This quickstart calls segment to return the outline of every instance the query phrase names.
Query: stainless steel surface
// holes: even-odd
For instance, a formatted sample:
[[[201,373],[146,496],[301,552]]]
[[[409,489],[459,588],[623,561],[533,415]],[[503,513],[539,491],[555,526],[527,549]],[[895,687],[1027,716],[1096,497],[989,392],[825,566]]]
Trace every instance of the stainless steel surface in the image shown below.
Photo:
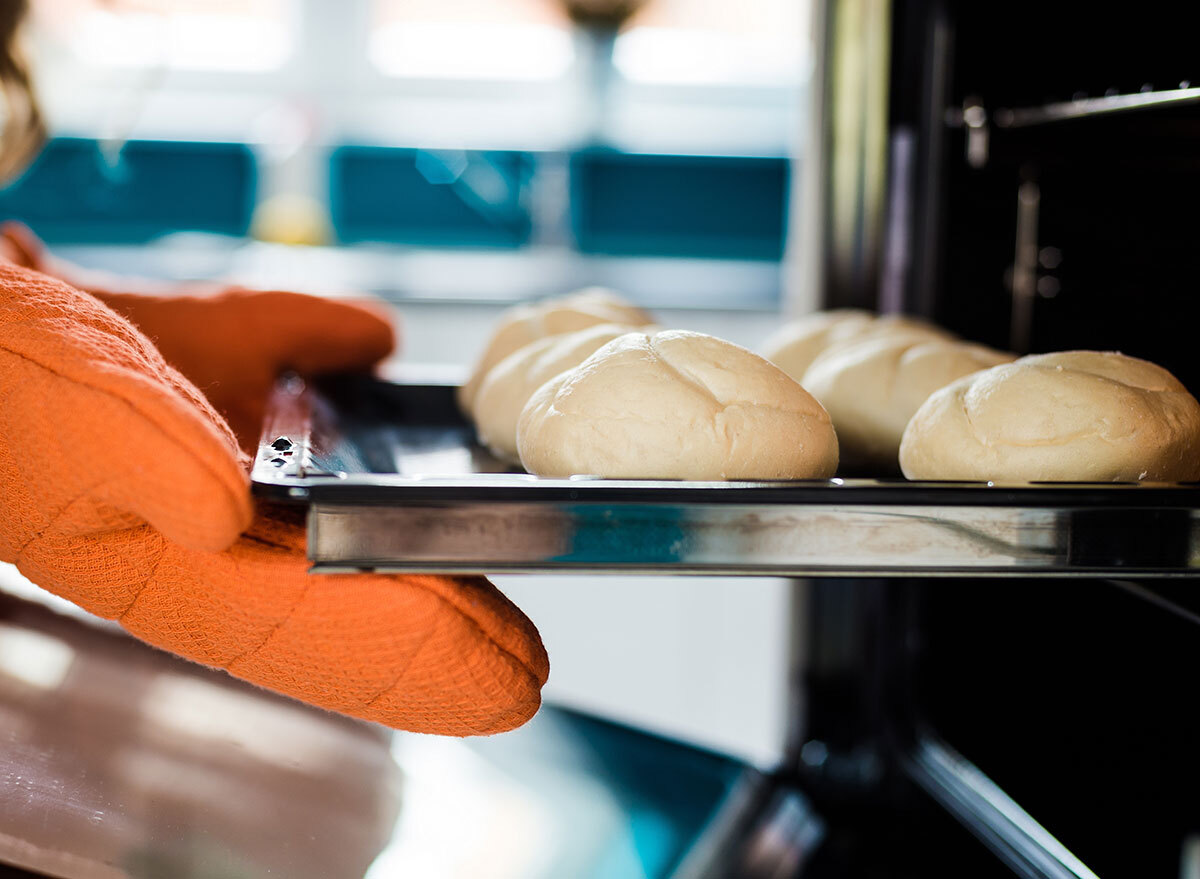
[[[796,576],[1074,576],[1096,576],[1116,569],[1130,576],[1200,575],[1200,511],[1181,511],[1176,524],[1182,532],[1177,554],[1122,555],[1130,548],[1094,538],[1095,523],[1071,509],[1038,509],[1003,506],[839,506],[831,494],[831,504],[823,505],[520,503],[448,502],[399,506],[312,504],[309,515],[309,555],[317,570],[376,569],[398,571],[499,572],[582,572]]]
[[[888,95],[893,4],[888,0],[831,0],[823,5],[825,32],[819,35],[825,93],[820,96],[821,117],[813,123],[826,139],[817,160],[825,163],[818,171],[821,214],[807,213],[803,219],[818,226],[804,237],[810,247],[801,258],[821,260],[817,301],[822,307],[875,307],[886,206],[888,147]]]
[[[1028,179],[1017,188],[1016,242],[1011,284],[1012,303],[1009,340],[1009,350],[1021,354],[1029,353],[1033,334],[1034,303],[1038,279],[1038,230],[1041,195],[1038,183]]]
[[[672,874],[671,879],[783,879],[802,876],[802,871],[826,838],[827,825],[803,793],[758,775],[749,773],[730,794],[710,823],[706,833]]]
[[[1042,106],[1022,108],[1001,108],[994,111],[992,117],[997,126],[1003,128],[1017,128],[1090,117],[1188,104],[1200,101],[1200,88],[1182,87],[1178,89],[1100,96],[1047,104]]]
[[[26,583],[27,601],[0,592],[0,874],[85,879],[536,879],[611,876],[665,877],[748,770],[735,760],[547,706],[529,724],[509,734],[467,739],[396,733],[304,706],[159,651],[77,610],[69,618],[47,608],[35,588]],[[0,565],[0,587],[16,587],[16,576]]]
[[[1049,123],[1185,105],[1200,101],[1200,88],[1182,87],[1175,89],[1088,97],[1031,107],[1011,108],[1002,107],[991,111],[990,121],[1000,128],[1019,128],[1036,126]],[[973,103],[962,108],[955,107],[947,110],[944,118],[948,127],[986,130],[989,117],[980,103]]]
[[[402,385],[351,376],[315,389],[295,379],[280,382],[267,418],[253,477],[260,497],[309,504],[309,559],[322,571],[368,569],[397,571],[683,573],[778,576],[939,576],[1200,576],[1200,486],[921,483],[898,480],[843,479],[764,482],[708,482],[542,478],[510,471],[480,448],[454,402],[452,385]]]
[[[1099,879],[1094,873],[976,767],[940,742],[924,739],[915,744],[907,768],[911,777],[958,819],[1019,876],[1029,879]]]
[[[387,843],[400,810],[401,779],[385,731],[298,704],[155,650],[117,631],[94,627],[0,592],[0,863],[63,879],[349,879],[362,876]]]
[[[1127,580],[1113,579],[1108,579],[1104,581],[1179,618],[1195,625],[1200,625],[1200,614],[1163,595],[1151,588],[1139,583]]]

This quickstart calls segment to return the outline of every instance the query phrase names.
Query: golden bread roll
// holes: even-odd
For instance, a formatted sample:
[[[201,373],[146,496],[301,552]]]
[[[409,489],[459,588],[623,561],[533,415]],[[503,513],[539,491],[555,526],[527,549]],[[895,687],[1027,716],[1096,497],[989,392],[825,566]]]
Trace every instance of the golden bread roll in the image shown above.
[[[884,475],[899,471],[898,456],[901,439],[908,422],[931,393],[961,377],[1015,359],[1015,355],[964,342],[937,338],[926,333],[903,330],[878,334],[833,347],[817,357],[800,382],[829,412],[838,436],[842,469],[867,470]]]
[[[1071,351],[1031,356],[961,379],[933,394],[914,415],[903,436],[899,458],[904,475],[911,479],[983,480],[1006,482],[1043,481],[1192,481],[1200,479],[1200,404],[1168,371],[1152,363],[1113,352]]]
[[[518,423],[518,443],[521,461],[532,474],[563,477],[582,473],[611,478],[681,479],[708,481],[734,479],[786,479],[832,476],[838,464],[837,440],[826,412],[804,389],[777,367],[742,347],[711,336],[683,331],[632,332],[604,345],[577,368],[561,374],[540,387],[528,401]]]
[[[588,288],[575,293],[535,303],[516,306],[506,311],[499,320],[482,354],[473,367],[467,382],[459,389],[457,399],[463,412],[470,414],[479,385],[489,370],[506,357],[528,344],[544,337],[577,331],[595,325],[607,323],[642,326],[654,323],[648,314],[610,291],[600,288]]]

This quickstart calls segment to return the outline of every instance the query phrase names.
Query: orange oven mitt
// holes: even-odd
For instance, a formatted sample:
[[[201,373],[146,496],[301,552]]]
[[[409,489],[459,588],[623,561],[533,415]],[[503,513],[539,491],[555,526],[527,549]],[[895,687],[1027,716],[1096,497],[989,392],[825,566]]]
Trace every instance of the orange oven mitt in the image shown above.
[[[400,728],[452,735],[490,734],[519,726],[537,711],[548,661],[534,625],[485,579],[436,576],[308,575],[302,519],[291,510],[254,507],[248,491],[247,458],[211,400],[229,411],[245,445],[253,441],[266,389],[278,370],[364,367],[388,352],[391,342],[387,325],[365,311],[294,294],[237,292],[210,300],[113,296],[112,303],[156,338],[159,350],[129,322],[92,296],[34,271],[0,259],[0,560],[14,563],[28,578],[155,645],[312,704]],[[0,251],[26,262],[7,234]],[[209,399],[163,357],[203,385]]]

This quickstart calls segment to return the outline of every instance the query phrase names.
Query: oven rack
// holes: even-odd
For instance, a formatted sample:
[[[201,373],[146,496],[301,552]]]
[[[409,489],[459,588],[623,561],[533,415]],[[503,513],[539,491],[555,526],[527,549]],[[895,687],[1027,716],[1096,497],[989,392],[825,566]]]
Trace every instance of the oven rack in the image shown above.
[[[273,397],[252,476],[255,493],[266,500],[307,506],[308,554],[315,571],[701,574],[750,576],[1155,577],[1200,576],[1200,485],[920,483],[902,480],[845,478],[783,482],[701,482],[541,478],[513,472],[475,444],[472,429],[455,408],[452,385],[397,384],[365,378],[344,378],[315,387],[293,378],[280,382]]]
[[[952,107],[945,114],[946,124],[952,128],[975,128],[985,124],[988,118],[998,129],[1010,129],[1036,127],[1052,123],[1089,119],[1142,111],[1168,109],[1200,102],[1200,87],[1193,87],[1188,83],[1181,83],[1179,88],[1093,96],[1083,96],[1064,101],[1055,101],[1036,106],[1014,107],[999,107],[988,111],[982,104],[972,100],[962,107]]]

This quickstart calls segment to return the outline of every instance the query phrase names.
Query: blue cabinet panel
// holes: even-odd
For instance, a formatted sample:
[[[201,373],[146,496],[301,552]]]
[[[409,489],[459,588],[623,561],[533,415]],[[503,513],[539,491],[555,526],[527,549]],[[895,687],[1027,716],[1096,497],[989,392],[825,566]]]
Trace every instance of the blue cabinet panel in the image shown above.
[[[189,230],[244,236],[249,228],[255,200],[256,166],[253,154],[244,144],[166,141],[128,141],[115,156],[108,156],[99,141],[77,138],[57,138],[49,142],[37,160],[21,177],[0,191],[0,217],[23,220],[50,242],[141,242],[172,231]]]
[[[634,154],[603,150],[577,152],[571,159],[571,209],[573,233],[579,250],[590,253],[762,259],[779,259],[783,253],[789,169],[787,160],[780,158],[720,157]]]
[[[342,242],[379,241],[438,246],[519,247],[528,241],[533,227],[527,205],[527,190],[535,166],[531,155],[522,152],[408,149],[344,145],[333,152],[330,165],[330,205],[335,232]]]

